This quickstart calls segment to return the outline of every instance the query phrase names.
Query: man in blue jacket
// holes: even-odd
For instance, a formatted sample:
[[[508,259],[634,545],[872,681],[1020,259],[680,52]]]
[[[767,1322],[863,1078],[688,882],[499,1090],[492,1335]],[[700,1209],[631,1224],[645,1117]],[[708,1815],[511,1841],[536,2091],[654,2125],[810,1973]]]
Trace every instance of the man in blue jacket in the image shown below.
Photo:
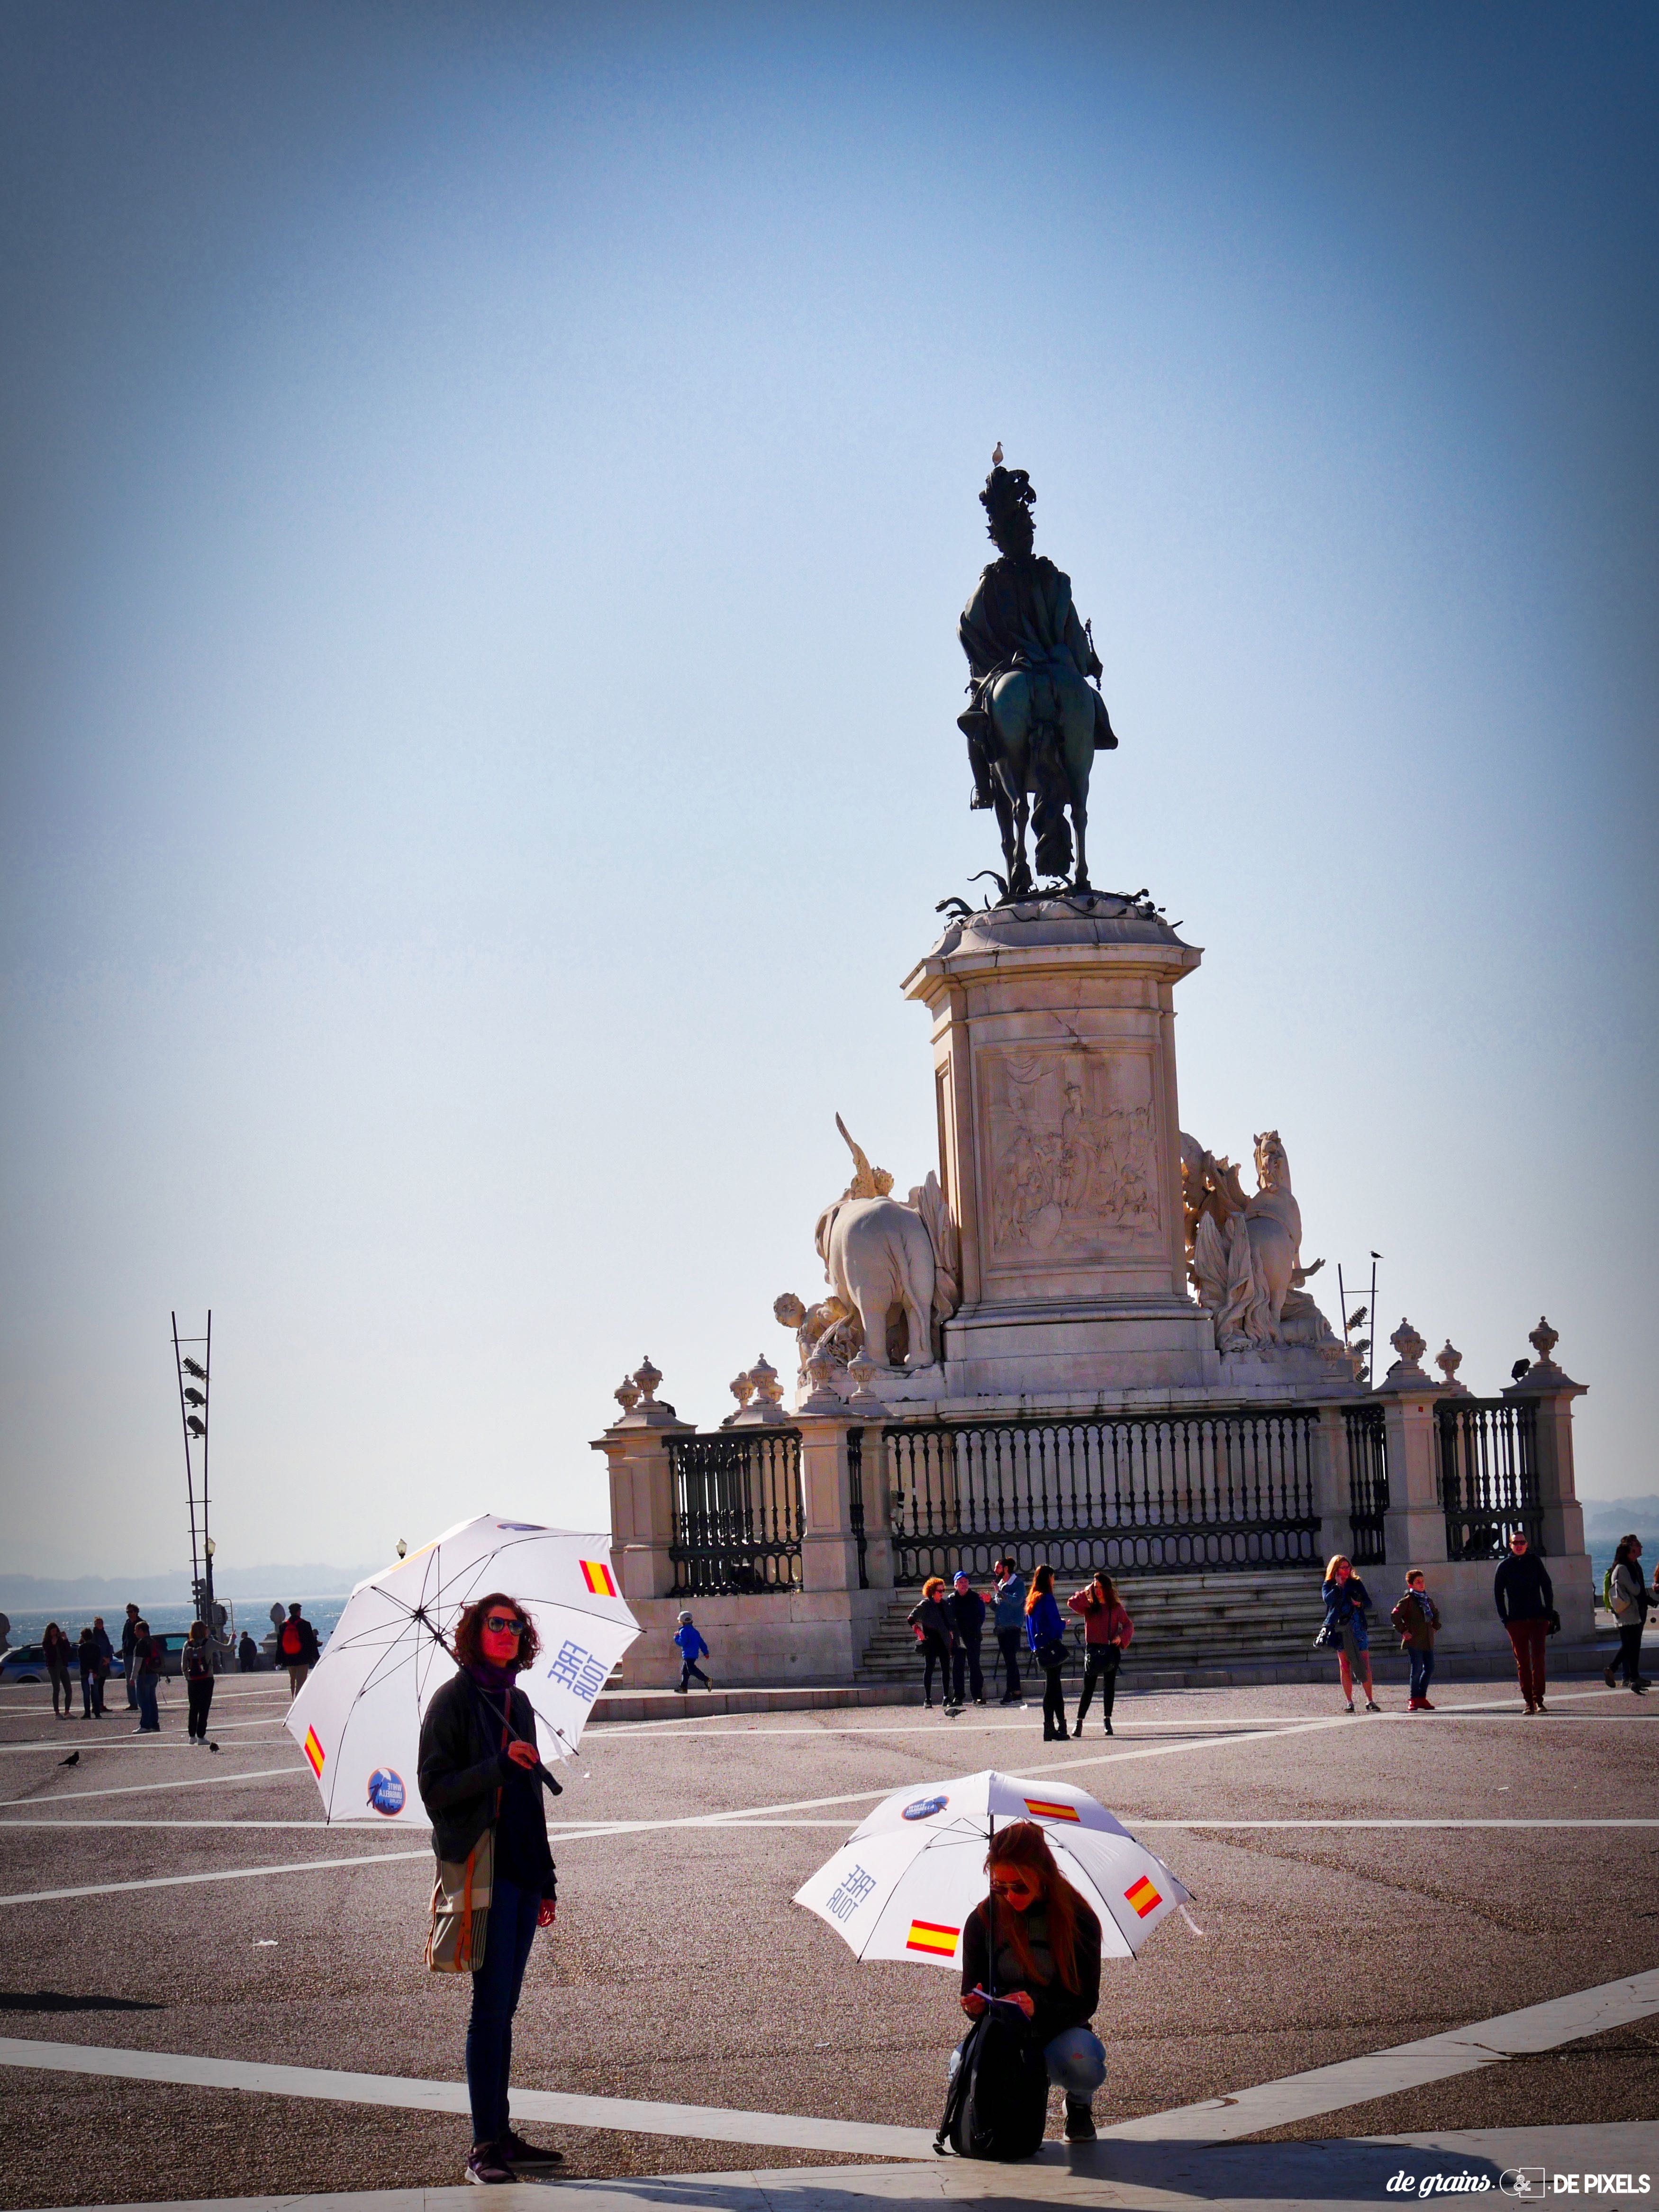
[[[1019,1656],[1025,1642],[1024,1615],[1025,1581],[1008,1559],[998,1559],[993,1569],[994,1587],[994,1620],[996,1638],[1006,1669],[1006,1688],[1000,1703],[1006,1705],[1023,1702]]]
[[[952,1593],[945,1602],[945,1610],[952,1625],[956,1639],[953,1657],[955,1699],[959,1707],[964,1701],[964,1677],[966,1674],[973,1701],[979,1705],[986,1703],[981,1653],[983,1628],[988,1608],[985,1600],[972,1589],[967,1574],[958,1571],[954,1578]]]
[[[1498,1567],[1494,1581],[1494,1599],[1514,1650],[1518,1680],[1528,1716],[1545,1711],[1546,1642],[1551,1620],[1555,1618],[1552,1583],[1540,1557],[1531,1552],[1527,1534],[1518,1528],[1510,1534],[1509,1553]]]

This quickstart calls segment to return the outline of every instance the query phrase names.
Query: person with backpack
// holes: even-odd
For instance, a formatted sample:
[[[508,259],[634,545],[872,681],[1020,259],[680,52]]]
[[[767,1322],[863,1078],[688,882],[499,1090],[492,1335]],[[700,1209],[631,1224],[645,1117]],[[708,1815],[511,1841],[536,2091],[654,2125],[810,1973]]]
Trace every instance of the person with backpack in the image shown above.
[[[181,1656],[181,1670],[185,1681],[188,1710],[187,1735],[192,1747],[207,1741],[207,1722],[215,1688],[212,1653],[204,1624],[199,1619],[191,1624]]]
[[[434,1851],[440,1865],[469,1862],[489,1837],[490,1883],[482,1958],[473,1966],[465,2061],[473,2137],[464,2179],[477,2184],[510,2184],[520,2172],[561,2164],[563,2154],[528,2144],[510,2125],[509,2097],[513,2021],[537,1930],[556,1924],[556,1876],[548,1838],[533,1709],[515,1678],[533,1665],[541,1648],[535,1627],[514,1599],[495,1591],[468,1606],[455,1626],[453,1647],[459,1670],[432,1697],[422,1719],[416,1772],[420,1797],[432,1823]]]
[[[968,1574],[958,1571],[954,1578],[952,1591],[943,1605],[954,1632],[954,1699],[958,1709],[964,1704],[964,1688],[977,1705],[986,1703],[981,1652],[987,1608],[986,1600],[972,1589]]]
[[[1401,1648],[1407,1652],[1410,1674],[1408,1711],[1435,1711],[1426,1694],[1434,1666],[1434,1638],[1442,1624],[1437,1606],[1426,1593],[1425,1577],[1422,1570],[1412,1570],[1407,1574],[1405,1591],[1392,1610],[1390,1618],[1401,1639]]]
[[[1025,1602],[1025,1623],[1028,1647],[1044,1675],[1043,1741],[1066,1740],[1069,1737],[1062,1674],[1066,1656],[1064,1624],[1053,1593],[1053,1569],[1046,1561],[1036,1566]]]
[[[71,1656],[74,1647],[58,1624],[54,1621],[47,1624],[41,1638],[42,1654],[52,1686],[54,1717],[58,1716],[60,1690],[62,1698],[62,1717],[72,1717]]]
[[[1031,2056],[1041,2053],[1040,2098],[1033,2096],[1028,2127],[1036,2130],[1024,2150],[1011,2144],[1000,2156],[1030,2155],[1042,2142],[1050,2082],[1065,2093],[1065,2140],[1074,2144],[1097,2140],[1091,2101],[1107,2072],[1104,2048],[1088,2026],[1099,2003],[1102,1932],[1094,1911],[1061,1875],[1043,1832],[1036,1823],[1022,1820],[996,1831],[986,1857],[989,1896],[970,1913],[962,1934],[961,2006],[970,2019],[981,2019],[993,1998],[1009,2002],[1024,2018],[1023,2038]]]
[[[1546,1642],[1552,1620],[1556,1620],[1551,1579],[1540,1557],[1532,1552],[1526,1532],[1517,1527],[1510,1534],[1508,1555],[1500,1562],[1494,1577],[1494,1601],[1510,1641],[1526,1715],[1545,1712]]]
[[[1083,1616],[1085,1635],[1085,1679],[1076,1719],[1076,1734],[1081,1735],[1084,1717],[1098,1686],[1105,1734],[1111,1736],[1116,1680],[1121,1660],[1133,1635],[1133,1621],[1119,1599],[1115,1583],[1103,1570],[1099,1570],[1085,1589],[1077,1592],[1068,1601],[1068,1609]]]
[[[924,1583],[921,1599],[906,1618],[912,1627],[924,1665],[924,1699],[927,1709],[933,1708],[933,1680],[935,1666],[939,1667],[941,1686],[941,1700],[947,1715],[954,1716],[958,1710],[952,1697],[951,1660],[954,1631],[944,1602],[945,1586],[941,1577],[930,1576]]]
[[[290,1686],[290,1699],[296,1696],[319,1658],[319,1644],[313,1626],[303,1617],[301,1601],[292,1601],[288,1607],[289,1616],[276,1633],[277,1662],[287,1668]]]
[[[1006,1688],[1000,1702],[1003,1705],[1024,1702],[1018,1657],[1024,1647],[1024,1580],[1012,1562],[1005,1558],[994,1564],[993,1624],[1006,1674]]]
[[[1622,1667],[1625,1686],[1638,1694],[1644,1694],[1650,1685],[1640,1670],[1640,1653],[1646,1615],[1650,1603],[1659,1602],[1659,1583],[1651,1594],[1644,1581],[1640,1563],[1642,1547],[1638,1537],[1632,1533],[1620,1539],[1615,1551],[1613,1564],[1606,1579],[1605,1595],[1620,1635],[1620,1656],[1606,1668],[1604,1679],[1608,1688],[1616,1686],[1615,1668]]]
[[[152,1635],[147,1622],[140,1617],[134,1621],[134,1636],[128,1680],[132,1684],[140,1718],[137,1733],[159,1733],[158,1686],[164,1663],[164,1650],[161,1639]]]

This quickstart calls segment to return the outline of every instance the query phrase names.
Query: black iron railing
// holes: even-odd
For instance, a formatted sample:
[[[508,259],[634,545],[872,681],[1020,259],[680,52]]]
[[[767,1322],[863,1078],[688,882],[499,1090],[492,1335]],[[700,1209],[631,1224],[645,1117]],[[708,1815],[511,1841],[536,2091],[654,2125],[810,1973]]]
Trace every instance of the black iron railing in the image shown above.
[[[1454,1560],[1497,1559],[1504,1553],[1510,1535],[1518,1529],[1526,1534],[1533,1549],[1541,1551],[1542,1519],[1537,1467],[1535,1401],[1461,1397],[1442,1401],[1436,1407],[1440,1490],[1445,1516],[1448,1559]]]
[[[1385,1559],[1384,1519],[1389,1509],[1389,1492],[1384,1408],[1380,1405],[1366,1404],[1344,1408],[1350,1493],[1350,1562],[1355,1566],[1382,1564]]]
[[[799,1431],[769,1428],[669,1438],[674,1497],[675,1540],[670,1551],[676,1570],[673,1595],[761,1592],[800,1585],[803,1504]]]
[[[862,1474],[863,1429],[853,1428],[848,1431],[847,1439],[849,1484],[849,1522],[856,1543],[858,1567],[858,1585],[860,1589],[868,1589],[867,1552]]]
[[[1027,1567],[1044,1559],[1061,1571],[1169,1572],[1306,1565],[1316,1561],[1319,1521],[1313,1503],[1312,1454],[1317,1413],[1303,1408],[1273,1407],[1230,1412],[892,1425],[884,1430],[886,1466],[893,1498],[894,1583],[905,1587],[963,1568],[981,1575],[1003,1553]]]

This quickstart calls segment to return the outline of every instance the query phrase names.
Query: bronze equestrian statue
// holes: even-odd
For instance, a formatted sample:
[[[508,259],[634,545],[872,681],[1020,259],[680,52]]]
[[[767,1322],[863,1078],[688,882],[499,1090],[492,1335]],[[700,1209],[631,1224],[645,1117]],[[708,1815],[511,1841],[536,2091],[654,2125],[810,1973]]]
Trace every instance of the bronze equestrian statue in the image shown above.
[[[1003,467],[1000,445],[981,498],[1000,557],[984,569],[957,627],[970,671],[970,704],[957,720],[967,738],[974,781],[972,808],[995,808],[1007,871],[1003,903],[1036,895],[1025,848],[1028,820],[1035,829],[1036,872],[1063,878],[1072,872],[1073,829],[1077,865],[1069,886],[1077,892],[1090,890],[1086,859],[1087,796],[1094,754],[1117,747],[1103,700],[1090,681],[1102,673],[1089,628],[1076,615],[1069,580],[1050,560],[1033,554],[1032,489],[1026,471]]]

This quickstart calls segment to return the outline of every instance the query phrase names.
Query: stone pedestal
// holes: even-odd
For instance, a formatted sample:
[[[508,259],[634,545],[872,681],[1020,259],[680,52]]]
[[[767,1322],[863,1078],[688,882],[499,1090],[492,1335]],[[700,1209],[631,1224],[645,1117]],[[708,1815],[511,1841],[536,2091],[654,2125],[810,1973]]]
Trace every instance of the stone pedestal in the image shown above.
[[[1172,989],[1201,959],[1147,904],[1103,896],[1044,900],[969,915],[952,924],[902,987],[933,1013],[941,1181],[962,1238],[962,1305],[944,1329],[943,1398],[1053,1398],[1125,1390],[1212,1388],[1222,1379],[1210,1322],[1187,1291]]]

